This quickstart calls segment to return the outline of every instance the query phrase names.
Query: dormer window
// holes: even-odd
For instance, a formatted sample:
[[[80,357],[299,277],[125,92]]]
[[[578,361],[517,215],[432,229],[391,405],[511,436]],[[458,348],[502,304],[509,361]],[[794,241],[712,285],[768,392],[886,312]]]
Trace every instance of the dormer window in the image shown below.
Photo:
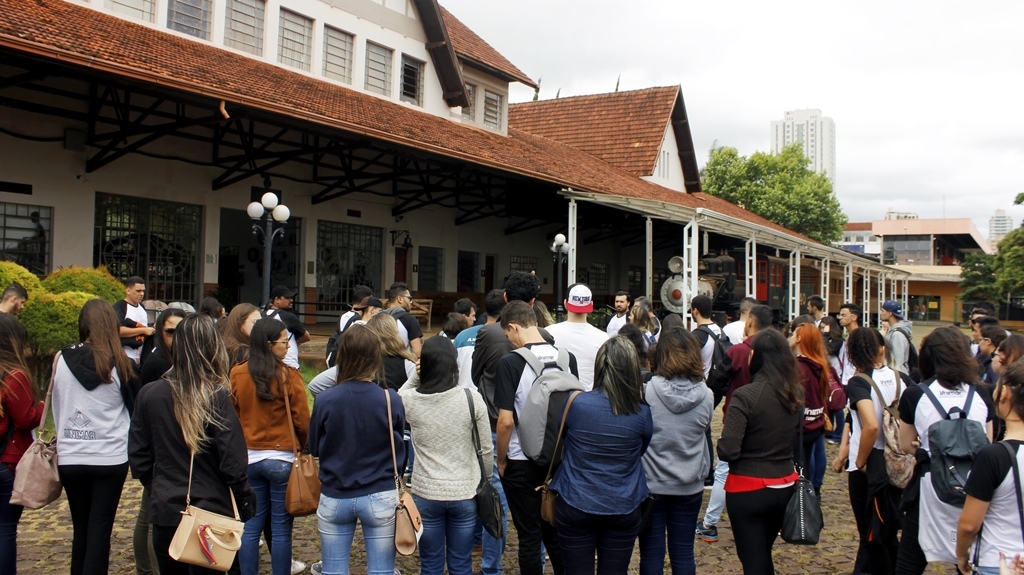
[[[391,96],[392,58],[392,50],[371,42],[367,42],[365,82],[365,90],[386,96]]]
[[[467,120],[471,121],[475,121],[476,101],[476,85],[467,83],[465,86],[467,98],[470,105],[462,107],[462,117]]]
[[[402,75],[401,100],[418,106],[422,106],[423,100],[423,87],[424,63],[420,61],[403,54],[402,57]]]
[[[484,90],[483,124],[487,127],[498,130],[502,129],[503,113],[503,96],[487,90]]]

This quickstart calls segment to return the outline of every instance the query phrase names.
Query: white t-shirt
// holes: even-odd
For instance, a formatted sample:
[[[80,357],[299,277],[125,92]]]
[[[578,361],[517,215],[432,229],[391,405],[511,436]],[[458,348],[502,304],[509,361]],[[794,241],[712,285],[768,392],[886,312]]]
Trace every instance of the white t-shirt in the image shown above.
[[[744,321],[735,321],[726,325],[722,330],[724,334],[728,337],[730,343],[734,345],[740,343],[744,340],[744,334],[746,322]]]
[[[862,430],[861,420],[854,407],[857,402],[870,397],[874,407],[877,422],[881,427],[883,409],[892,403],[895,398],[898,375],[886,366],[874,370],[871,376],[877,386],[882,393],[882,398],[879,398],[870,384],[860,378],[851,379],[846,388],[851,410],[851,433],[849,443],[849,452],[848,471],[855,471]],[[874,449],[883,449],[885,444],[885,438],[879,427],[879,432],[874,445]],[[901,383],[900,390],[904,389]]]
[[[144,326],[148,326],[149,322],[148,314],[145,308],[141,305],[137,305],[127,304],[126,318],[131,319]],[[143,346],[136,348],[125,346],[123,348],[127,356],[132,359],[136,364],[140,363]]]
[[[714,339],[707,334],[698,334],[698,331],[705,331],[704,327],[711,330],[716,336],[721,337],[722,331],[718,324],[711,323],[698,326],[693,331],[699,342],[706,336],[708,336],[701,350],[705,381],[708,377],[710,372],[714,349]]]
[[[587,323],[565,322],[546,327],[546,329],[551,336],[555,338],[555,344],[558,348],[567,350],[576,357],[580,381],[587,391],[593,390],[594,368],[597,351],[607,340],[609,336],[605,333]]]
[[[627,323],[628,314],[624,314],[621,316],[615,315],[611,317],[607,325],[606,332],[608,337],[615,337],[620,329]]]

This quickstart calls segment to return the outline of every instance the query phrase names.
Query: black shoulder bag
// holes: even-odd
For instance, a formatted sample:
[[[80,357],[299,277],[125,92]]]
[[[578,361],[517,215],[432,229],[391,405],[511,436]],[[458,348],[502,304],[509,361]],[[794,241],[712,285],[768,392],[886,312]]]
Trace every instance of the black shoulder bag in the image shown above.
[[[803,466],[799,466],[799,475],[796,485],[796,489],[785,509],[781,534],[784,541],[791,544],[808,545],[814,545],[818,543],[823,526],[823,518],[820,503],[815,493],[812,483],[805,476]],[[799,461],[803,462],[803,430],[806,410],[802,410],[799,425],[799,436],[800,454]]]
[[[504,523],[502,519],[502,508],[499,494],[490,481],[490,477],[486,474],[482,456],[481,442],[478,431],[472,394],[469,389],[465,389],[471,420],[472,435],[480,470],[481,476],[474,498],[476,504],[478,517],[485,530],[496,539],[501,539],[504,534]]]

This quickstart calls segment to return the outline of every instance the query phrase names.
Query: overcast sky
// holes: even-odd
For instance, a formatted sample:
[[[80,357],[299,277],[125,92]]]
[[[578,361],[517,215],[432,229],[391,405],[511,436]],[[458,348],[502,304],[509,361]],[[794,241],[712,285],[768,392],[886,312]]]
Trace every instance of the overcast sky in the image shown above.
[[[700,165],[713,144],[736,147],[744,155],[769,149],[770,122],[792,109],[817,108],[836,122],[836,192],[851,222],[883,218],[887,209],[916,212],[921,218],[970,217],[987,237],[988,218],[1001,207],[1020,225],[1024,208],[1011,202],[1024,187],[1024,2],[1013,0],[985,2],[801,2],[649,0],[442,0],[442,4],[529,76],[542,82],[541,99],[610,92],[621,74],[620,91],[668,85],[681,85]],[[510,97],[513,102],[531,99],[533,90],[516,84]]]

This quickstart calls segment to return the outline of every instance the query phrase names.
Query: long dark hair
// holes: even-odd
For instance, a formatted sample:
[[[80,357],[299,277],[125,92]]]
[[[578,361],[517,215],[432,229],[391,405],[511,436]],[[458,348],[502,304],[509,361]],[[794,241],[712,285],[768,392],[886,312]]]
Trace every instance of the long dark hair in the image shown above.
[[[775,389],[786,408],[793,414],[803,405],[803,389],[795,357],[790,349],[787,339],[775,328],[760,331],[752,341],[752,354],[750,362],[751,381],[765,382],[768,386]]]
[[[843,329],[835,318],[831,316],[824,316],[819,325],[819,329],[823,326],[827,325],[829,329],[828,333],[821,332],[825,341],[827,354],[833,356],[837,355],[842,345],[842,335]]]
[[[277,319],[269,318],[262,318],[255,323],[250,333],[250,349],[248,363],[249,373],[254,383],[257,397],[263,400],[272,400],[278,397],[271,392],[271,385],[276,382],[280,385],[287,381],[287,367],[282,360],[273,354],[271,347],[286,328],[285,324]]]
[[[944,388],[954,389],[961,383],[973,383],[978,381],[977,364],[971,353],[967,337],[957,328],[952,326],[944,326],[936,329],[923,339],[919,353],[919,364],[922,378],[926,380],[934,377]]]
[[[165,308],[159,315],[155,323],[156,341],[156,346],[163,358],[170,362],[173,356],[173,351],[171,346],[167,345],[163,337],[163,331],[167,320],[171,317],[177,317],[184,318],[189,314],[180,308]]]
[[[81,342],[88,342],[94,360],[97,378],[103,383],[113,383],[111,369],[115,368],[122,382],[134,374],[134,363],[124,352],[121,345],[119,335],[120,320],[110,303],[100,299],[92,299],[84,305],[79,316],[79,334]]]
[[[174,403],[174,413],[187,445],[194,452],[201,452],[208,439],[208,426],[225,427],[223,416],[216,411],[215,394],[222,388],[230,390],[228,375],[230,365],[225,347],[212,319],[202,314],[190,314],[178,324],[172,347],[173,353],[172,368],[164,375],[170,386]]]
[[[349,381],[372,381],[375,375],[383,368],[383,350],[377,335],[367,325],[355,324],[344,331],[338,345],[337,355],[338,359],[336,380],[338,384]],[[386,314],[378,314],[376,317]]]
[[[617,416],[638,413],[642,402],[642,383],[638,359],[635,348],[631,342],[624,338],[614,337],[606,341],[599,349],[596,356],[593,389],[602,391],[608,397],[612,413]]]
[[[433,337],[426,340],[423,344],[420,360],[420,385],[418,389],[419,393],[428,394],[440,393],[456,387],[458,378],[458,364],[456,351],[451,341],[440,337]]]
[[[242,327],[250,314],[261,311],[258,307],[249,303],[240,303],[233,307],[222,327],[222,335],[230,357],[234,363],[239,363],[248,358],[249,337],[242,332]]]
[[[5,388],[8,394],[15,392],[7,386],[4,380],[6,376],[16,371],[22,373],[29,383],[29,388],[33,391],[31,371],[27,368],[24,351],[27,343],[27,330],[12,314],[0,313],[0,372],[0,388]],[[0,417],[4,416],[2,405],[0,405]]]

